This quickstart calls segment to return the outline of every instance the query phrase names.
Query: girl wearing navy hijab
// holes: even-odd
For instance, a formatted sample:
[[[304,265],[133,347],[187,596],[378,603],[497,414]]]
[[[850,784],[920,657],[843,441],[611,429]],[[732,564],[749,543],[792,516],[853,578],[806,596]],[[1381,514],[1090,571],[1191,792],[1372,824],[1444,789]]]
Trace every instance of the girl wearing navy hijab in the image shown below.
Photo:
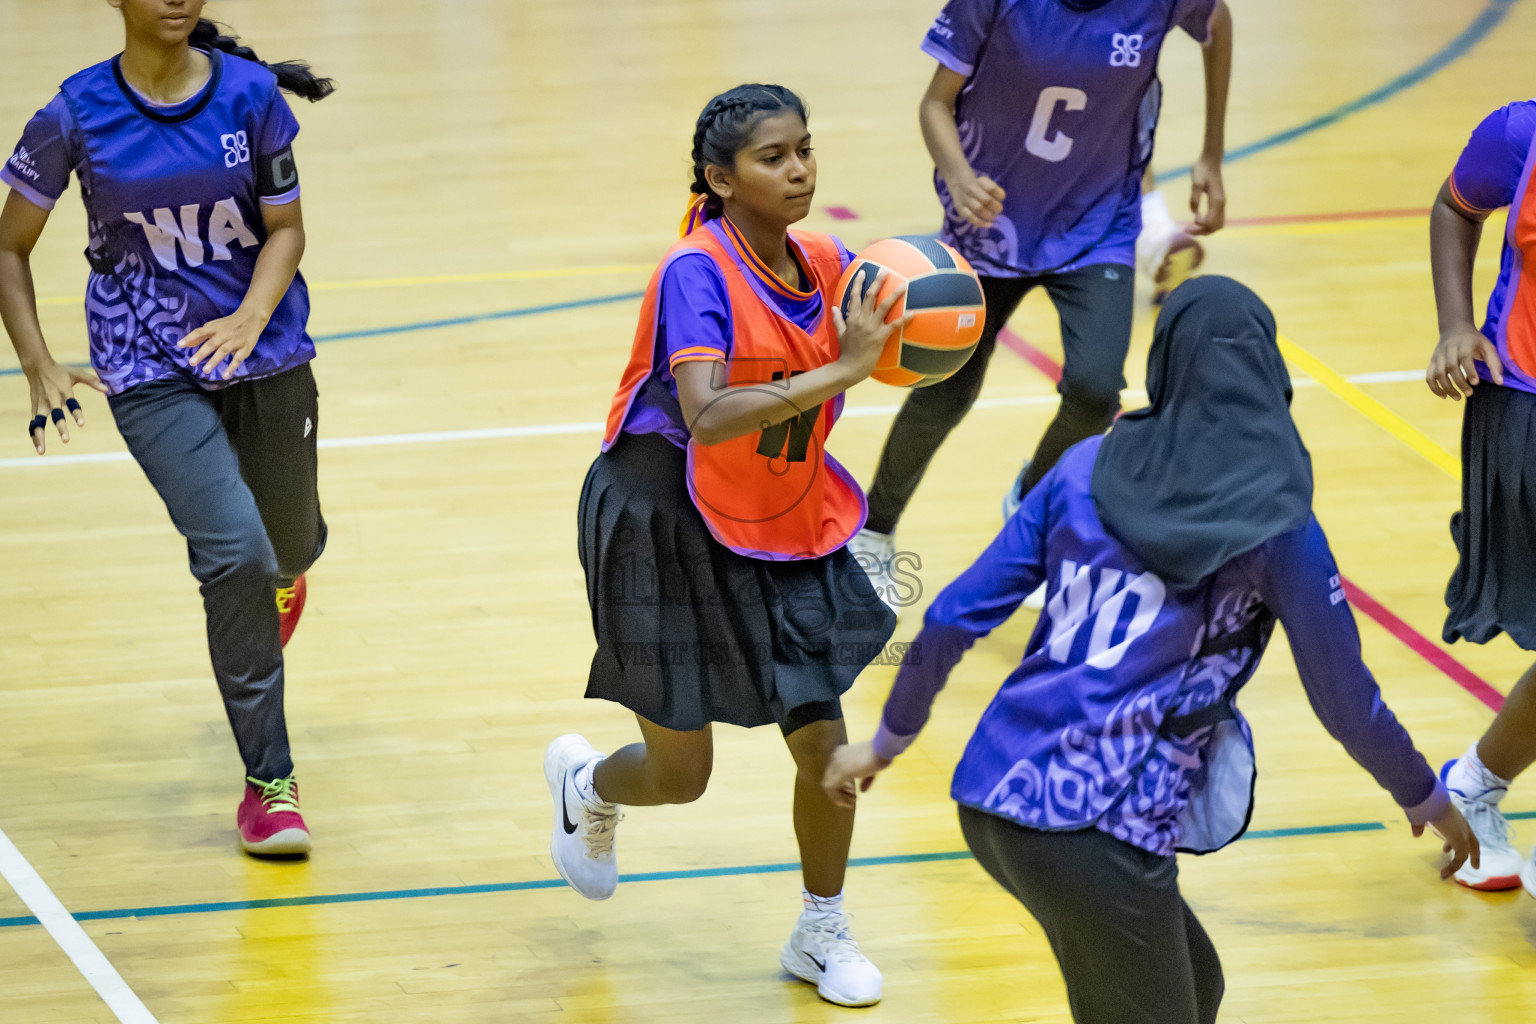
[[[70,420],[85,425],[73,388],[85,385],[106,393],[120,433],[187,541],[192,573],[202,586],[212,665],[245,768],[246,788],[236,816],[242,847],[253,854],[296,854],[310,850],[310,835],[300,814],[283,708],[283,648],[303,608],[303,574],[324,548],[326,531],[317,496],[316,446],[318,415],[305,283],[296,271],[306,243],[292,145],[299,128],[280,90],[318,101],[333,90],[301,63],[267,64],[200,16],[203,0],[107,0],[122,13],[127,41],[122,54],[71,76],[28,125],[0,177],[11,188],[0,216],[0,311],[30,386],[33,413],[28,438],[42,456],[49,418],[66,444]],[[93,371],[61,365],[50,355],[37,316],[28,258],[72,172],[78,177],[90,228],[86,312]]]
[[[906,657],[873,740],[838,749],[825,778],[825,788],[846,806],[915,739],[949,673],[974,641],[1004,622],[1036,586],[1047,581],[1051,596],[1023,655],[982,718],[957,767],[952,789],[968,845],[984,868],[1038,918],[1056,954],[1078,1024],[1213,1022],[1225,984],[1215,948],[1178,891],[1175,851],[1212,852],[1242,836],[1251,814],[1255,765],[1251,734],[1234,701],[1259,664],[1276,620],[1285,624],[1303,686],[1324,726],[1404,809],[1416,835],[1431,823],[1455,854],[1443,877],[1478,856],[1476,842],[1443,786],[1384,702],[1360,654],[1359,639],[1325,535],[1313,514],[1311,462],[1288,412],[1291,390],[1270,310],[1249,289],[1229,279],[1207,276],[1177,288],[1159,316],[1148,367],[1149,407],[1126,415],[1109,433],[1070,448],[976,562],[938,596]]]

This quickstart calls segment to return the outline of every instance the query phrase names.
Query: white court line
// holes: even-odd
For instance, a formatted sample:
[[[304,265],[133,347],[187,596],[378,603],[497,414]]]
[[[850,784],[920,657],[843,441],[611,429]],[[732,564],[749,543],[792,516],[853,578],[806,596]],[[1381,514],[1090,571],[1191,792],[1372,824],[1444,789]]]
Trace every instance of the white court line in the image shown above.
[[[144,1005],[3,831],[0,831],[0,873],[111,1010],[122,1024],[158,1024],[157,1020]]]
[[[1407,382],[1426,380],[1426,372],[1422,370],[1406,370],[1404,371],[1386,371],[1354,375],[1347,378],[1350,382],[1357,384]]]
[[[338,438],[323,438],[317,443],[320,449],[381,447],[584,434],[600,434],[606,425],[602,422],[591,421],[452,431],[388,434]],[[52,455],[0,459],[0,469],[13,469],[132,461],[127,452],[105,452],[76,455]],[[973,408],[986,409],[1055,404],[1060,399],[1054,394],[978,399]],[[1423,379],[1423,371],[1409,370],[1361,374],[1347,378],[1358,384],[1403,382]],[[853,406],[845,409],[843,416],[856,418],[896,414],[900,405]],[[1293,382],[1295,389],[1318,386],[1309,377]],[[1144,400],[1145,392],[1139,389],[1128,389],[1124,395]]]

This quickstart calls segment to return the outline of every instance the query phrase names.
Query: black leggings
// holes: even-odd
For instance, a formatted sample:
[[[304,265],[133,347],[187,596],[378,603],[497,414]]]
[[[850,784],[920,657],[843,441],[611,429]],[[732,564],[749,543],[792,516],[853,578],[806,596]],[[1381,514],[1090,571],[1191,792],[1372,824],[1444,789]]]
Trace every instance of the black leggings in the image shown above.
[[[1093,828],[1068,832],[1040,832],[987,812],[960,806],[960,824],[968,845],[983,868],[1029,910],[1043,928],[1061,967],[1075,1024],[1213,1024],[1224,989],[1223,973],[1214,946],[1178,890],[1176,857],[1151,854]]]
[[[985,327],[974,354],[960,370],[943,382],[909,392],[893,424],[868,495],[868,529],[891,534],[939,446],[971,407],[980,392],[997,337],[1026,294],[1037,285],[1045,286],[1060,316],[1064,357],[1059,409],[1037,445],[1024,481],[1025,492],[1036,484],[1070,446],[1107,429],[1120,409],[1119,393],[1125,385],[1123,373],[1133,319],[1134,269],[1118,264],[1096,264],[1065,273],[1028,278],[980,278],[987,306]]]

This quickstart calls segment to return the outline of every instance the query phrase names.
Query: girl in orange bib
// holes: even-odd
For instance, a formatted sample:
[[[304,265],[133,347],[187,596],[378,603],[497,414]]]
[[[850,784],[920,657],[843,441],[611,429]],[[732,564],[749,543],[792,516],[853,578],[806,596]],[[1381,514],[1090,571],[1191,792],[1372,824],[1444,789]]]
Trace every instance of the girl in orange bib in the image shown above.
[[[844,545],[863,526],[867,506],[857,482],[824,449],[848,388],[870,375],[893,326],[884,322],[898,295],[874,305],[878,286],[844,318],[833,291],[852,255],[832,236],[789,230],[810,211],[817,173],[802,101],[780,86],[744,85],[712,99],[698,119],[694,141],[694,200],[675,244],[647,287],[628,367],[613,402],[601,453],[589,472],[581,494],[579,546],[598,644],[585,693],[622,704],[637,715],[643,740],[604,757],[575,733],[554,740],[544,767],[555,806],[551,855],[563,878],[589,899],[606,899],[617,886],[614,834],[621,805],[687,803],[703,794],[713,762],[711,723],[780,726],[795,763],[794,823],[803,869],[803,911],[779,959],[785,970],[816,985],[823,998],[845,1005],[870,1005],[881,997],[881,973],[859,952],[842,909],[842,890],[854,814],[833,805],[819,786],[832,750],[846,740],[839,698],[888,641],[896,622]]]

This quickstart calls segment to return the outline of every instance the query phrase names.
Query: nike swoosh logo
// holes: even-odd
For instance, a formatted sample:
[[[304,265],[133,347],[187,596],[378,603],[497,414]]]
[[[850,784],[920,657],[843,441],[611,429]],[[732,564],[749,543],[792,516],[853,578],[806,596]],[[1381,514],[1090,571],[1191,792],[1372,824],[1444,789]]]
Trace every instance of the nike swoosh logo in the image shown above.
[[[568,835],[576,832],[578,826],[570,819],[568,808],[568,801],[566,797],[565,790],[569,780],[569,773],[562,782],[561,793],[561,798],[564,830]]]
[[[805,953],[806,957],[817,966],[818,970],[825,972],[825,963],[808,953]]]

